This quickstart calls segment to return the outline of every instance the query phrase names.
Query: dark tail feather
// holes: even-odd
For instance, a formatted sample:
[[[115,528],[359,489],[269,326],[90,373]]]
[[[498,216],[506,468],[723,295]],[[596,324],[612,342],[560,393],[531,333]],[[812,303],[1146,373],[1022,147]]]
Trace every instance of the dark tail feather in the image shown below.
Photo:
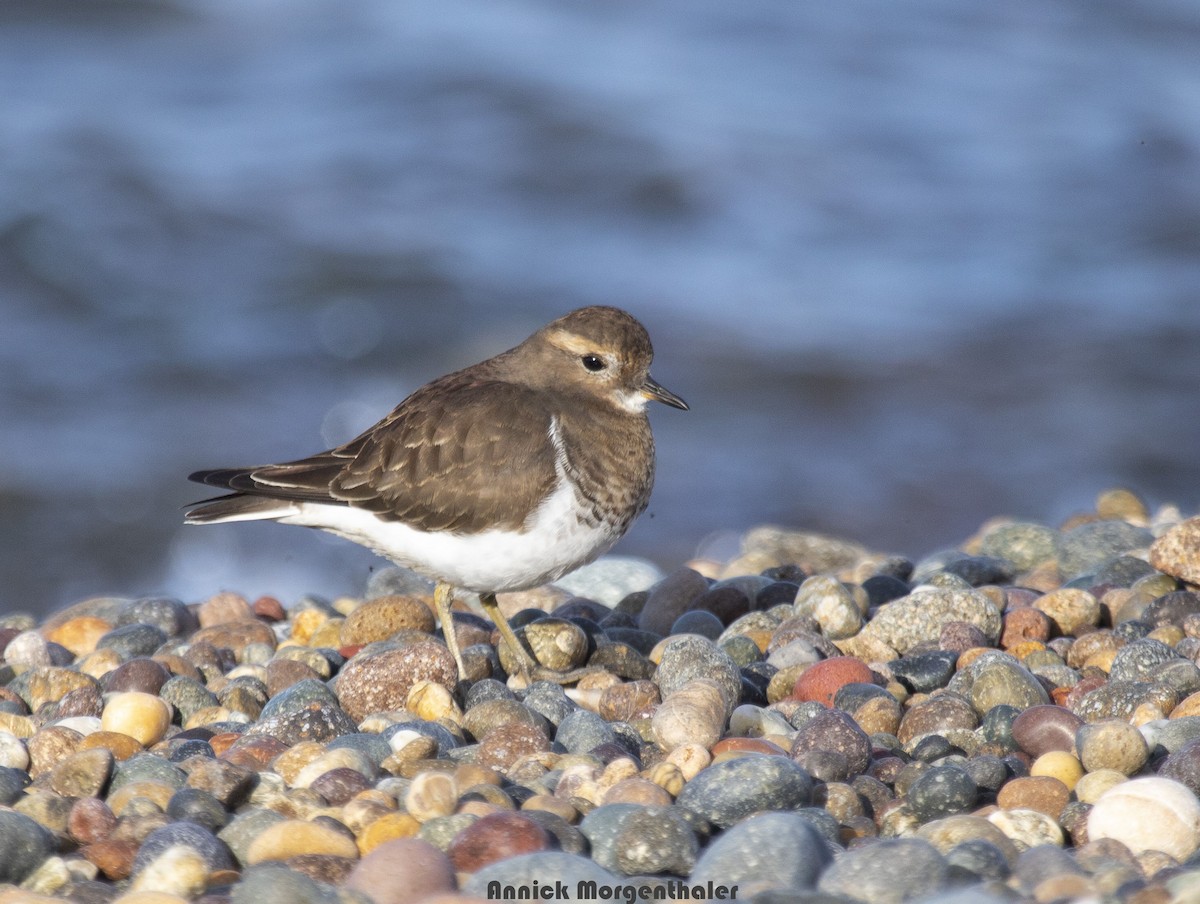
[[[238,494],[233,494],[196,503],[185,512],[185,524],[202,524],[232,521],[255,520],[269,520],[283,516],[293,510],[293,506],[285,500]]]

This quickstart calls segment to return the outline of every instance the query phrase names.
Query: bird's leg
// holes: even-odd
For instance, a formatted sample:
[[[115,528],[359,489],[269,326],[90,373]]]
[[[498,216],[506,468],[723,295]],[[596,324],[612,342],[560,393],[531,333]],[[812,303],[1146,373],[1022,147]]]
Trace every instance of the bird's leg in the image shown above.
[[[527,683],[537,674],[544,671],[525,649],[499,608],[498,602],[494,593],[480,593],[479,598],[485,612],[499,630],[504,641],[509,647],[516,659]]]
[[[465,680],[467,676],[465,668],[454,627],[450,608],[453,602],[453,586],[439,581],[435,586],[434,595],[435,606],[442,629],[445,641],[455,660],[460,680]]]

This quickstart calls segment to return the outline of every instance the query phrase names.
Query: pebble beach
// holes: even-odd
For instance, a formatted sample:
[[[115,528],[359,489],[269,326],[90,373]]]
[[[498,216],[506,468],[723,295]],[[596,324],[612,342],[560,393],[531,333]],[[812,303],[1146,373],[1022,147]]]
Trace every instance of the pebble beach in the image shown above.
[[[997,517],[959,545],[914,561],[837,538],[768,526],[749,531],[732,561],[691,561],[669,572],[641,560],[609,556],[547,588],[500,596],[501,607],[539,662],[570,681],[524,684],[492,624],[460,601],[453,622],[469,675],[461,681],[434,614],[431,586],[411,572],[383,567],[357,596],[282,602],[221,591],[202,601],[91,597],[42,620],[15,613],[0,618],[0,902],[271,904],[435,904],[487,900],[741,900],[759,902],[1200,902],[1200,592],[1200,520],[1118,489],[1100,493],[1093,509],[1054,526]]]

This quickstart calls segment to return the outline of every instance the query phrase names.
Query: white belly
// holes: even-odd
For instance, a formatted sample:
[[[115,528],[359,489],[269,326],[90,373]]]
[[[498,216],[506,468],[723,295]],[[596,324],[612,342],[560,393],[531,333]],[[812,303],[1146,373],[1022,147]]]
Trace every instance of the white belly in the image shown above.
[[[575,492],[564,479],[520,531],[489,530],[474,534],[421,531],[398,522],[381,521],[369,512],[355,507],[309,503],[291,504],[289,512],[276,518],[281,523],[319,528],[358,543],[395,562],[424,575],[473,592],[500,592],[531,588],[550,582],[607,552],[621,536],[616,527],[608,524],[589,526],[578,517]]]

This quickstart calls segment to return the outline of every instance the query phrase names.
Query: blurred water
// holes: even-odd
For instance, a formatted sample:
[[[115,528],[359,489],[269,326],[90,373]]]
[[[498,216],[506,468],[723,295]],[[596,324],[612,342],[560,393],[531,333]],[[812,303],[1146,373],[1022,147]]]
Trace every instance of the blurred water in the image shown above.
[[[1059,519],[1117,482],[1193,510],[1200,505],[1196,387],[1200,355],[1200,8],[1189,0],[1045,4],[1041,0],[828,4],[688,0],[407,4],[384,1],[5,0],[0,19],[0,607],[42,610],[100,592],[200,597],[222,587],[282,596],[355,592],[378,560],[341,540],[272,525],[182,528],[179,507],[204,493],[183,480],[193,468],[294,458],[353,436],[427,379],[507,347],[547,320],[583,303],[619,303],[645,320],[657,344],[656,377],[693,403],[693,412],[654,411],[661,466],[652,508],[618,549],[671,565],[763,520],[833,531],[909,555],[959,540],[992,514]]]

